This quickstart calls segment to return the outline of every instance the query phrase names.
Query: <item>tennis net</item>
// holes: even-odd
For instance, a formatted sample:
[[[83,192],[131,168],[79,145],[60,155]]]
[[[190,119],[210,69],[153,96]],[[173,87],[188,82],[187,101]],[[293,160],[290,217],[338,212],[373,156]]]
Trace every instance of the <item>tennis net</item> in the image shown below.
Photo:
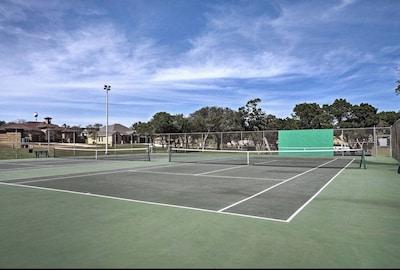
[[[349,165],[359,168],[366,168],[364,151],[361,149],[337,150],[333,149],[314,149],[296,150],[254,151],[226,150],[202,149],[193,149],[169,148],[169,162],[186,162],[195,163],[218,164],[245,165],[264,166],[287,167],[312,167],[331,168],[343,168]]]
[[[91,149],[73,148],[69,148],[56,147],[54,150],[54,158],[80,158],[85,159],[108,160],[117,160],[140,161],[150,161],[150,153],[149,148],[134,148],[112,149],[108,149],[108,151],[105,149]]]

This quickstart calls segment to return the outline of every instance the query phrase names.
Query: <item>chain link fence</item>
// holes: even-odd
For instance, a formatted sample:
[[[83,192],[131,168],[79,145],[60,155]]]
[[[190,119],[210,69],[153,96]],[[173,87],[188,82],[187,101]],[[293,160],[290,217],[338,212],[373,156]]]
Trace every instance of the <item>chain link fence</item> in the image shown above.
[[[392,125],[391,130],[391,143],[392,141],[391,148],[391,156],[395,159],[400,162],[400,120],[398,120]]]
[[[246,151],[251,150],[278,150],[279,143],[278,138],[278,130],[267,130],[265,131],[243,131],[221,132],[174,133],[165,133],[149,135],[145,136],[147,142],[157,147],[167,148],[169,146],[181,148],[202,149],[223,149],[242,150]],[[363,149],[368,156],[380,156],[389,157],[395,155],[400,155],[400,149],[398,144],[400,133],[400,122],[398,121],[394,127],[350,128],[334,129],[334,137],[332,141],[334,147],[340,149]],[[393,140],[396,145],[391,145]]]

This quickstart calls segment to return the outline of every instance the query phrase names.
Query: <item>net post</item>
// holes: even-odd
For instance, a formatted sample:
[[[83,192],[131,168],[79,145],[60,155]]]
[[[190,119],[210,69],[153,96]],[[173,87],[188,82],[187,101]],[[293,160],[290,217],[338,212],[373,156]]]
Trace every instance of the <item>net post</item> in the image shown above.
[[[168,162],[171,162],[171,145],[168,145]]]
[[[247,151],[247,165],[250,165],[250,151]]]
[[[147,157],[149,162],[151,159],[151,153],[150,153],[152,150],[150,146],[150,143],[148,146],[147,153]]]
[[[363,148],[362,151],[360,163],[360,169],[362,166],[365,170],[366,168],[366,164],[365,155],[365,151]]]
[[[95,158],[97,161],[98,157],[98,150],[96,147],[95,152]]]
[[[366,162],[365,155],[365,151],[364,148],[362,152],[363,160],[363,166],[365,170],[366,168]]]

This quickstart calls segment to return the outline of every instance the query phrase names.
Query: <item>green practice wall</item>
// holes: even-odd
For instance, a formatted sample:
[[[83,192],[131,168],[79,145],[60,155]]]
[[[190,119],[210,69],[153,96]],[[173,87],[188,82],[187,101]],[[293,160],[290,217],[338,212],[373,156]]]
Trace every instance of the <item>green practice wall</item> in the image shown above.
[[[284,130],[278,131],[278,150],[284,150],[279,152],[279,155],[292,156],[300,155],[303,156],[333,156],[333,139],[334,137],[333,129],[314,129],[310,130]],[[332,151],[316,152],[283,152],[286,150],[332,150]]]

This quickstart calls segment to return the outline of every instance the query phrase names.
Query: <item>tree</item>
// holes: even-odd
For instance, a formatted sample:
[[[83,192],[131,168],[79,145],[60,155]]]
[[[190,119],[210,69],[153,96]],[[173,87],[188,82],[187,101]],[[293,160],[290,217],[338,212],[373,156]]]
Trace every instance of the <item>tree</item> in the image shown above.
[[[241,123],[240,114],[236,111],[233,110],[229,108],[224,108],[223,113],[222,125],[223,129],[222,131],[234,131],[241,130]]]
[[[285,130],[293,130],[300,129],[301,124],[300,121],[290,117],[288,117],[282,120],[282,124],[280,128],[278,129]]]
[[[150,124],[152,127],[152,133],[172,133],[177,132],[176,128],[174,125],[174,117],[170,114],[166,112],[157,112],[152,118],[150,122]]]
[[[246,104],[245,106],[239,108],[239,112],[241,119],[242,127],[247,131],[265,130],[267,123],[266,113],[261,109],[256,106],[261,102],[261,98],[254,98],[256,99],[249,100]]]
[[[265,113],[262,109],[257,107],[261,100],[260,98],[255,98],[247,102],[245,106],[239,108],[239,113],[241,118],[242,128],[246,131],[257,131],[271,129],[278,129],[283,126],[284,121],[277,118],[273,115]],[[251,132],[246,136],[249,136],[254,143],[257,150],[264,149],[270,150],[270,145],[269,141],[272,139],[276,142],[277,138],[266,138],[270,137],[264,133],[259,133]]]
[[[139,122],[135,122],[131,127],[131,129],[135,131],[136,135],[138,135],[139,136],[138,141],[140,141],[140,137],[141,135],[145,135],[145,142],[148,142],[148,138],[150,138],[151,141],[152,139],[152,131],[153,129],[150,123],[151,122],[145,122],[137,121]]]
[[[220,132],[236,130],[240,125],[240,120],[237,112],[233,111],[232,109],[213,106],[214,107],[204,107],[200,109],[189,115],[189,121],[193,132],[202,132],[206,131],[211,132]]]
[[[152,132],[152,128],[150,124],[150,122],[144,122],[138,121],[133,124],[131,128],[138,134],[151,134]]]
[[[361,103],[360,105],[354,105],[352,109],[352,114],[349,118],[348,120],[342,122],[347,124],[348,125],[343,127],[355,128],[368,127],[372,127],[378,124],[379,123],[379,119],[377,115],[377,108],[376,108],[369,104],[365,103]]]
[[[346,99],[340,99],[336,99],[334,100],[333,104],[326,106],[326,110],[329,114],[333,116],[333,123],[335,126],[340,127],[342,122],[347,120],[348,118],[352,113],[352,109],[353,105],[346,101]]]
[[[149,123],[151,127],[151,134],[170,133],[175,133],[182,132],[181,128],[186,126],[186,122],[182,119],[182,115],[178,116],[174,116],[166,112],[159,112],[154,115]],[[161,141],[162,147],[164,147],[164,145],[168,145],[171,143],[167,137],[163,136],[162,140]]]
[[[214,107],[204,107],[196,111],[189,116],[189,121],[193,129],[192,131],[202,132],[206,131],[207,133],[206,137],[203,140],[203,147],[205,146],[205,142],[210,132],[219,132],[230,131],[240,126],[239,115],[231,109],[213,106]],[[220,149],[220,135],[217,133],[214,134],[217,144],[217,149]]]
[[[299,128],[304,129],[313,129],[326,128],[331,126],[331,118],[327,112],[316,103],[303,103],[295,106],[292,116],[294,119],[299,121]]]
[[[172,123],[176,132],[181,133],[191,132],[190,131],[191,129],[189,121],[187,118],[185,118],[183,114],[178,114],[174,116],[173,117],[173,123]]]
[[[392,125],[399,119],[400,119],[400,112],[389,111],[387,112],[381,112],[377,114],[379,121],[378,126],[383,127],[391,126]]]

